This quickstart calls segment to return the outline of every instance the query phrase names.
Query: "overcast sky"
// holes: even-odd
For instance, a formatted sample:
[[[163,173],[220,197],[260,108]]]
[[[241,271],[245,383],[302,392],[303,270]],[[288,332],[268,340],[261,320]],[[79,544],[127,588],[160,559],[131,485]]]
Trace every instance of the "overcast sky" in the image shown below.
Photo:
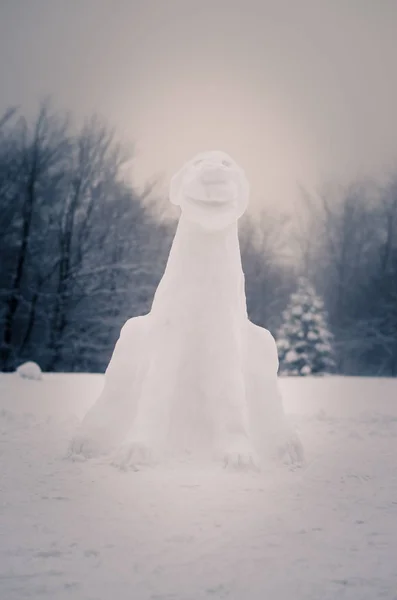
[[[56,107],[69,109],[79,116],[98,112],[116,126],[122,137],[137,144],[134,178],[139,183],[157,173],[165,173],[165,184],[173,172],[199,150],[220,149],[230,153],[244,167],[250,180],[254,207],[289,202],[296,194],[297,181],[310,187],[329,178],[344,179],[358,175],[377,175],[397,164],[397,0],[0,0],[0,111],[11,104],[19,104],[24,111],[32,111],[43,97],[51,93]]]

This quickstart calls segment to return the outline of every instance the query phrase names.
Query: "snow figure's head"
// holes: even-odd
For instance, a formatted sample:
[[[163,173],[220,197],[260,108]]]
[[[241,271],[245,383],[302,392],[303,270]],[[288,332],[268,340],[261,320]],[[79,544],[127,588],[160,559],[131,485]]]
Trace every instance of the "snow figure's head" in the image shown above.
[[[184,165],[180,171],[172,178],[170,189],[170,201],[174,204],[180,206],[183,215],[189,220],[209,231],[217,231],[227,227],[240,218],[247,208],[249,193],[249,186],[243,170],[225,153],[220,151],[211,151],[199,154],[193,159]]]

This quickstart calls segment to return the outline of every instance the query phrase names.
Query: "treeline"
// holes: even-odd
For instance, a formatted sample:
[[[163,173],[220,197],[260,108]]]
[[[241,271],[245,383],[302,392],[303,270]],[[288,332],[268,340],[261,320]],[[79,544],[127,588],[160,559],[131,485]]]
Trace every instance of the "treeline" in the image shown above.
[[[11,109],[1,120],[0,144],[0,370],[11,370],[23,360],[35,360],[45,370],[86,371],[104,371],[121,326],[128,317],[148,310],[155,287],[161,274],[165,252],[163,248],[170,240],[165,228],[155,220],[146,201],[149,189],[139,195],[126,181],[123,176],[131,158],[117,142],[112,132],[96,118],[89,119],[77,132],[68,120],[52,112],[47,105],[43,105],[33,125]]]
[[[355,375],[397,376],[397,179],[396,175],[383,185],[378,185],[373,182],[354,183],[346,187],[329,186],[314,197],[303,193],[299,222],[296,227],[296,239],[301,271],[309,278],[323,298],[329,314],[329,321],[333,335],[339,372]]]
[[[79,128],[44,104],[32,123],[11,109],[0,119],[0,370],[12,370],[25,360],[34,360],[45,370],[70,371],[104,371],[122,325],[127,318],[147,312],[166,262],[176,223],[159,219],[153,207],[151,185],[139,193],[126,178],[134,157],[121,147],[112,131],[97,118],[91,118]],[[377,189],[372,185],[351,186],[347,189],[329,190],[314,197],[304,193],[297,215],[282,216],[269,211],[253,221],[246,217],[241,222],[240,235],[249,314],[253,321],[277,332],[283,310],[301,275],[305,275],[323,297],[334,337],[339,372],[348,374],[397,375],[397,183]]]
[[[299,278],[303,277],[313,285],[324,302],[333,341],[337,372],[345,375],[397,376],[397,174],[382,185],[372,181],[356,182],[346,186],[328,185],[312,196],[302,189],[296,211],[287,217],[265,215],[260,223],[256,244],[252,244],[252,233],[243,241],[249,311],[254,321],[268,327],[276,336],[281,325],[282,313],[288,302],[289,293],[297,291]]]

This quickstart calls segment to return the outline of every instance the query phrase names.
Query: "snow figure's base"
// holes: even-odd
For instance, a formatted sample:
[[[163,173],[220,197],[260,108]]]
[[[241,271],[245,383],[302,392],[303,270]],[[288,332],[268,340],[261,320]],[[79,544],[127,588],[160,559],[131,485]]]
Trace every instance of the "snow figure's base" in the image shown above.
[[[66,457],[73,461],[82,461],[94,459],[123,471],[139,471],[145,469],[162,468],[173,468],[171,469],[206,471],[212,465],[218,464],[219,469],[229,472],[261,472],[284,466],[294,470],[305,465],[302,445],[298,437],[291,433],[291,437],[282,443],[269,444],[269,452],[258,455],[253,449],[249,452],[234,451],[228,451],[210,458],[191,455],[189,452],[171,455],[165,452],[161,457],[157,455],[145,444],[133,443],[123,443],[112,450],[106,451],[93,443],[92,438],[77,436],[72,441]]]
[[[248,197],[248,186],[243,173],[227,155],[211,152],[191,162],[174,177],[171,187],[171,200],[181,206],[182,214],[164,275],[155,294],[151,313],[131,319],[124,325],[106,373],[104,391],[83,421],[81,429],[71,444],[70,453],[88,457],[107,455],[112,464],[124,470],[142,468],[164,462],[183,460],[217,461],[228,470],[258,470],[270,457],[297,463],[302,460],[302,449],[284,414],[277,383],[278,356],[274,339],[268,331],[251,323],[247,316],[243,276],[237,230],[237,220],[245,210]]]

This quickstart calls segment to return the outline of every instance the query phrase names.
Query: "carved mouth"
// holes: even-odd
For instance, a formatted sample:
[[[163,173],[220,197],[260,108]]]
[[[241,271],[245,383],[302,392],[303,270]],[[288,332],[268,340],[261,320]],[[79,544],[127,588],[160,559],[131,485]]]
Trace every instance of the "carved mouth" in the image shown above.
[[[195,198],[188,195],[187,199],[190,203],[196,205],[194,206],[199,206],[205,209],[209,208],[212,209],[220,209],[231,208],[234,204],[234,202],[228,199],[223,199],[221,198],[216,200],[204,199],[206,200],[200,199]]]

